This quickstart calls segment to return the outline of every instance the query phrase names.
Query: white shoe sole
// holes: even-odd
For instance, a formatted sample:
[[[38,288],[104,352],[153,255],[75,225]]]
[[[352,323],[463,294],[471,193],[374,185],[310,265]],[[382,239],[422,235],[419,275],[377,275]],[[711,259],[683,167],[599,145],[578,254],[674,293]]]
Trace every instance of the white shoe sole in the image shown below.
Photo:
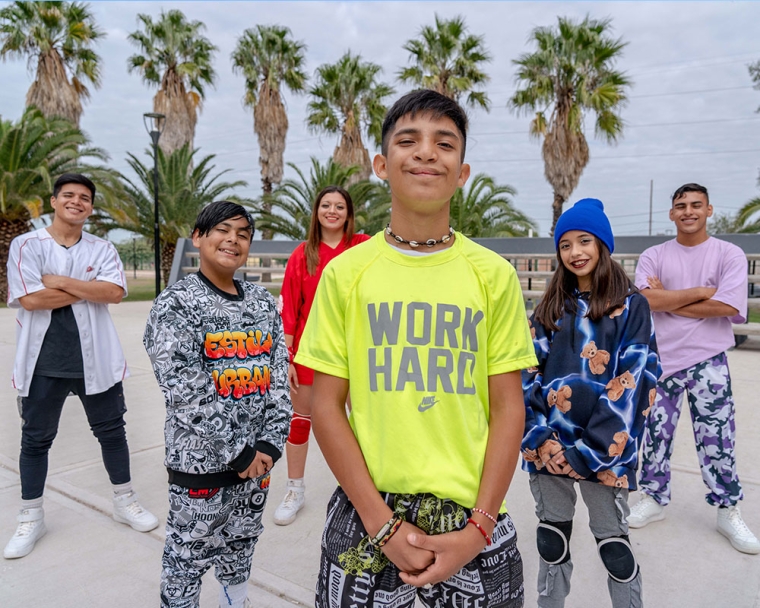
[[[8,551],[7,546],[2,556],[6,559],[16,559],[24,557],[32,552],[35,547],[37,542],[46,534],[47,530],[43,522],[41,526],[39,534],[35,540],[31,545],[27,547],[27,550],[21,552],[15,551]]]
[[[718,527],[717,529],[719,533],[725,537],[729,541],[733,548],[740,552],[753,555],[760,554],[760,546],[755,546],[749,547],[738,542],[734,540],[730,534],[722,528]]]
[[[153,523],[145,524],[139,524],[133,523],[117,514],[113,512],[113,516],[114,521],[130,526],[133,529],[139,532],[148,532],[158,527],[159,523],[157,520]]]
[[[651,523],[664,520],[665,516],[664,511],[661,511],[660,513],[653,515],[642,521],[632,521],[628,519],[628,524],[629,528],[638,529],[642,528]]]
[[[297,517],[298,511],[290,517],[285,519],[273,517],[273,521],[276,525],[281,526],[285,526],[289,525],[295,521]]]

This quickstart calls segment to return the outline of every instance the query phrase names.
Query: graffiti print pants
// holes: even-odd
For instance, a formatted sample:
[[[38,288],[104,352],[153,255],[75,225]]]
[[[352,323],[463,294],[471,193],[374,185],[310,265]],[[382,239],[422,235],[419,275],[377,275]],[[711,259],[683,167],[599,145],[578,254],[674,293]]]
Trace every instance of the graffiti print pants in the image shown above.
[[[670,477],[670,460],[673,450],[675,433],[680,413],[683,394],[687,394],[699,462],[703,480],[709,491],[705,497],[709,504],[726,506],[735,504],[744,497],[736,471],[735,452],[735,415],[728,364],[726,354],[722,353],[690,368],[678,372],[658,383],[656,400],[647,418],[644,433],[640,482],[641,490],[652,497],[661,505],[668,505],[671,497]]]
[[[238,485],[207,490],[193,490],[170,484],[169,489],[170,508],[166,526],[166,541],[162,560],[161,591],[161,608],[198,608],[202,575],[214,565],[216,579],[224,586],[236,585],[248,581],[255,545],[264,527],[261,522],[270,479],[268,474],[259,479],[250,479]]]
[[[427,607],[521,608],[524,600],[522,561],[518,550],[516,532],[511,519],[506,513],[499,516],[490,545],[452,577],[427,589],[413,587],[400,580],[398,568],[371,544],[358,514],[342,489],[338,487],[328,505],[317,584],[316,608],[334,608],[354,606],[393,608],[412,608],[417,597]],[[386,503],[396,513],[429,534],[440,534],[465,528],[471,511],[450,500],[443,500],[429,494],[383,494]]]

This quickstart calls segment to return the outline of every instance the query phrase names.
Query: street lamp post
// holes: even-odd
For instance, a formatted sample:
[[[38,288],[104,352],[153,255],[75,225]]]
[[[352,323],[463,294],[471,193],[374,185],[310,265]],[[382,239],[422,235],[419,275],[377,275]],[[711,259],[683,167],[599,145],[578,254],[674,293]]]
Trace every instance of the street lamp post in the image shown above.
[[[154,212],[154,244],[155,286],[156,298],[160,294],[161,288],[161,281],[160,272],[161,268],[160,247],[159,208],[158,183],[158,143],[164,128],[166,118],[164,114],[156,113],[145,113],[143,116],[146,129],[150,136],[152,141],[154,161],[153,176]]]
[[[136,244],[137,236],[133,234],[132,238],[133,248],[133,278],[136,279],[137,277],[137,257]]]

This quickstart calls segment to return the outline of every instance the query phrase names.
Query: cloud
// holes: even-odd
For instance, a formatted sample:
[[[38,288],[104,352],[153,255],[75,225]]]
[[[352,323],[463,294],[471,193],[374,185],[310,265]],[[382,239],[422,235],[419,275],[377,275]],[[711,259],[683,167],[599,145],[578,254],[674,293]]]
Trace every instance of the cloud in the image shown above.
[[[137,27],[136,15],[141,12],[157,16],[160,9],[178,8],[207,25],[206,35],[219,47],[215,65],[219,76],[216,88],[210,88],[198,124],[196,142],[203,154],[216,153],[217,169],[232,168],[229,178],[248,180],[248,196],[260,192],[256,143],[250,111],[242,107],[243,79],[233,74],[228,59],[242,31],[257,24],[278,24],[290,27],[295,38],[307,43],[307,70],[311,73],[320,64],[337,60],[348,49],[384,67],[383,79],[395,86],[399,94],[408,89],[395,81],[395,74],[409,59],[401,46],[438,15],[447,18],[463,14],[472,33],[483,35],[493,57],[487,91],[493,103],[492,112],[471,111],[471,142],[467,154],[475,173],[485,172],[517,189],[516,206],[538,220],[544,235],[550,226],[552,191],[544,179],[539,142],[527,136],[529,117],[516,117],[505,106],[515,88],[513,59],[531,48],[526,42],[534,26],[555,24],[557,16],[611,18],[617,35],[629,43],[618,66],[629,73],[635,84],[623,115],[627,125],[622,141],[612,148],[594,139],[591,118],[586,126],[592,157],[571,200],[593,195],[604,200],[616,234],[643,234],[648,230],[650,180],[654,180],[654,232],[668,229],[669,193],[686,180],[706,184],[718,211],[734,210],[757,194],[756,179],[760,162],[760,113],[760,93],[752,89],[746,65],[760,57],[755,25],[760,21],[760,3],[686,2],[601,2],[579,3],[516,2],[452,3],[406,2],[210,2],[174,3],[112,2],[91,4],[99,23],[109,34],[97,49],[103,59],[103,88],[94,92],[81,123],[93,140],[111,154],[113,167],[126,171],[125,152],[141,153],[150,143],[142,125],[142,113],[151,110],[154,91],[145,86],[138,75],[126,73],[127,57],[137,51],[126,38]],[[290,124],[286,160],[305,168],[312,154],[325,160],[337,143],[337,138],[310,134],[304,123],[308,98],[285,94]],[[23,108],[25,92],[32,80],[23,61],[6,61],[2,67],[4,85],[0,91],[0,115],[17,119]]]

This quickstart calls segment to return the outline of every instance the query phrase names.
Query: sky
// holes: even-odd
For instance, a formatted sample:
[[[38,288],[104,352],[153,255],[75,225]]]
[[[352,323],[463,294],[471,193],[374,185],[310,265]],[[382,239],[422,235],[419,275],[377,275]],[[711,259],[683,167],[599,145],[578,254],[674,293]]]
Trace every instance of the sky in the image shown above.
[[[126,37],[137,28],[137,13],[159,16],[161,9],[180,8],[189,19],[205,22],[207,37],[219,48],[214,63],[218,75],[215,88],[208,88],[194,138],[201,155],[215,154],[217,170],[230,169],[224,178],[249,182],[238,194],[255,198],[261,193],[258,151],[251,111],[243,107],[244,79],[232,73],[230,56],[242,31],[258,24],[277,24],[290,28],[294,38],[307,44],[307,73],[312,74],[319,65],[335,62],[348,50],[382,66],[382,80],[394,86],[397,93],[390,102],[412,88],[396,81],[396,73],[410,61],[402,45],[439,17],[464,16],[471,33],[482,35],[493,60],[484,68],[492,80],[485,86],[492,103],[491,111],[468,110],[470,121],[467,155],[473,174],[484,173],[517,190],[514,205],[538,222],[541,236],[547,236],[551,225],[552,189],[545,180],[539,140],[528,137],[529,116],[514,114],[506,105],[516,88],[514,59],[534,49],[528,38],[535,27],[555,24],[558,16],[580,19],[586,16],[611,19],[615,35],[628,43],[616,66],[634,82],[622,114],[626,126],[619,144],[612,146],[594,137],[593,115],[585,121],[591,159],[568,203],[590,196],[604,201],[615,235],[649,234],[650,182],[652,186],[652,234],[673,234],[673,227],[667,216],[672,192],[684,182],[699,182],[707,187],[716,213],[733,213],[758,194],[760,156],[760,91],[753,89],[747,65],[760,59],[760,40],[757,36],[760,2],[279,2],[94,2],[91,6],[98,23],[108,36],[96,46],[102,60],[103,83],[85,106],[81,125],[95,144],[109,152],[111,166],[129,175],[126,152],[144,156],[150,142],[141,115],[152,110],[153,89],[149,89],[137,74],[127,73],[127,57],[139,51]],[[305,123],[308,96],[284,93],[290,123],[284,160],[308,172],[311,155],[325,162],[339,141],[337,136],[310,133]],[[1,63],[0,117],[18,119],[33,75],[23,59]],[[370,156],[378,152],[369,144]]]

